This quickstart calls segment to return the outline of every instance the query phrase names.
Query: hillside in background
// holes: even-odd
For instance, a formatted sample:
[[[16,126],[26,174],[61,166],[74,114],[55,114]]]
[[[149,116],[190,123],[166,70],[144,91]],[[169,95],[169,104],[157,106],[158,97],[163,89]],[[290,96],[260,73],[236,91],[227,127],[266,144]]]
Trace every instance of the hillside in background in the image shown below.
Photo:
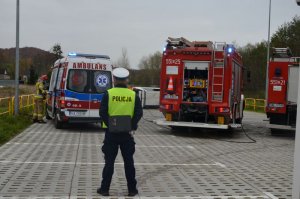
[[[39,75],[48,73],[50,68],[53,64],[56,59],[54,54],[44,50],[38,48],[30,47],[23,47],[25,48],[20,48],[20,77],[22,80],[24,76],[27,76],[28,81],[30,79],[34,82],[37,78]],[[0,48],[0,74],[4,74],[5,72],[12,78],[14,78],[15,74],[15,48],[11,48],[5,49]]]

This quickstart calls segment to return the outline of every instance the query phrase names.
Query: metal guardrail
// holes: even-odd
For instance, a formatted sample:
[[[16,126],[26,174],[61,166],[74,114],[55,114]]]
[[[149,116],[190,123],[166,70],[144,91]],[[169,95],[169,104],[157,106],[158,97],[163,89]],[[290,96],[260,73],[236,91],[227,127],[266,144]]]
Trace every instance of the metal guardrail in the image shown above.
[[[4,114],[13,115],[14,113],[14,107],[15,97],[6,97],[4,98],[0,98],[0,115],[6,115]],[[29,109],[30,107],[34,105],[34,94],[29,94],[31,95],[23,95],[19,96],[19,110],[25,109],[25,108]]]
[[[0,98],[0,115],[9,114],[9,115],[13,115],[14,113],[14,104],[15,98],[13,97],[8,97],[4,98]],[[265,111],[266,104],[266,100],[265,99],[245,98],[245,108],[248,109],[256,111],[258,110],[263,111]],[[34,105],[34,94],[29,94],[31,95],[25,95],[19,96],[19,109],[21,110],[25,108],[29,108]]]
[[[266,102],[266,100],[264,99],[247,98],[246,98],[245,99],[245,109],[248,109],[256,111],[258,110],[263,111],[265,112]]]

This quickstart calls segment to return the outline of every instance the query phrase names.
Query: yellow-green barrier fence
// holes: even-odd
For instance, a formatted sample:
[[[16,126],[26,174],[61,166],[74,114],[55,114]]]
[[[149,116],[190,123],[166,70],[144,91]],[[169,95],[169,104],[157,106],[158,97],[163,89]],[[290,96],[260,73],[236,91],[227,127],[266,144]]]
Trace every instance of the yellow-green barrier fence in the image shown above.
[[[0,98],[0,115],[8,114],[9,115],[13,115],[14,113],[14,107],[15,97],[6,97],[4,98]],[[29,94],[31,95],[23,95],[19,96],[19,110],[27,109],[29,110],[34,104],[34,94]]]
[[[266,102],[266,100],[264,99],[247,98],[245,98],[245,99],[245,109],[247,110],[251,110],[256,111],[265,112]]]
[[[258,111],[265,111],[266,101],[265,99],[245,98],[245,109],[249,110]],[[14,104],[15,98],[13,97],[7,97],[5,98],[0,98],[0,115],[8,114],[11,115],[14,113]],[[19,109],[21,110],[25,108],[29,108],[34,105],[34,94],[29,94],[31,95],[25,95],[19,96]]]

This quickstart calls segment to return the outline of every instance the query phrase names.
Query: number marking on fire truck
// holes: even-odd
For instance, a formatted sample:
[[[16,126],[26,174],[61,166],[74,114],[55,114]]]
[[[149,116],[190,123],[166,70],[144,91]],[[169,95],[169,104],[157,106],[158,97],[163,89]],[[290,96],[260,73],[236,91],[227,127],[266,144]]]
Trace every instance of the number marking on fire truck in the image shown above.
[[[179,59],[166,59],[166,64],[175,64],[179,65],[181,62],[181,60]]]
[[[270,84],[273,85],[285,85],[286,83],[286,81],[284,80],[270,80]]]

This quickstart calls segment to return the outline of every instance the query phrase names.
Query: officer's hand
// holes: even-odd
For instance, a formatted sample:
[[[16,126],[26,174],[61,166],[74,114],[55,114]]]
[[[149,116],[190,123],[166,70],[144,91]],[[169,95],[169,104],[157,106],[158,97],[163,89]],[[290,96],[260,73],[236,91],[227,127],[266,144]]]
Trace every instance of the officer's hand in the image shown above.
[[[130,134],[132,137],[135,133],[135,131],[131,131]]]
[[[137,130],[138,126],[139,125],[132,125],[132,129],[133,131]]]

